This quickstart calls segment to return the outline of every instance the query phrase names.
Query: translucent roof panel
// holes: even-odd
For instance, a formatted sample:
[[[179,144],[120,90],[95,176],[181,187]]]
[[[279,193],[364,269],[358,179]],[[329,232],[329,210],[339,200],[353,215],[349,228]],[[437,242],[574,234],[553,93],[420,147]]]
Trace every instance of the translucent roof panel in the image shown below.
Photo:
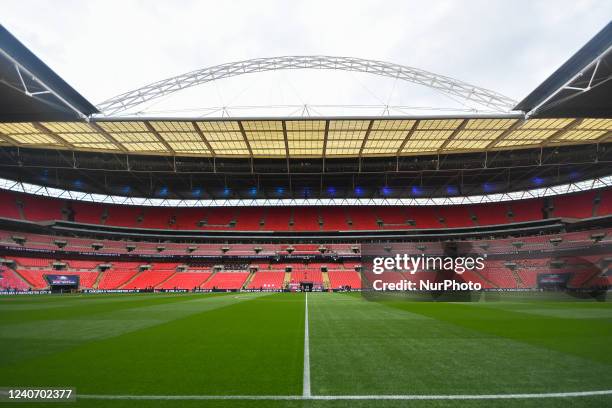
[[[195,130],[191,122],[185,121],[153,121],[149,123],[156,131],[161,132],[191,132]]]
[[[58,133],[96,133],[97,131],[94,127],[87,123],[73,122],[45,122],[40,124],[51,132]]]
[[[97,133],[56,133],[60,138],[71,144],[89,143],[108,143],[107,139],[104,135]]]
[[[478,151],[524,147],[586,143],[598,143],[612,138],[612,119],[579,118],[525,119],[518,116],[506,117],[409,118],[381,117],[370,118],[256,119],[155,119],[129,118],[117,120],[104,119],[94,120],[90,123],[82,121],[0,123],[0,143],[35,148],[48,148],[98,150],[147,154],[240,157],[266,158],[271,157],[332,157],[387,156]]]
[[[109,132],[124,132],[128,133],[133,132],[148,132],[148,129],[145,123],[140,121],[106,122],[102,121],[97,123],[101,128]]]
[[[35,134],[18,134],[10,135],[11,139],[20,144],[33,145],[61,145],[61,143],[51,136],[43,133],[39,133]]]
[[[35,133],[40,131],[31,123],[0,123],[0,132],[6,134],[16,134]]]

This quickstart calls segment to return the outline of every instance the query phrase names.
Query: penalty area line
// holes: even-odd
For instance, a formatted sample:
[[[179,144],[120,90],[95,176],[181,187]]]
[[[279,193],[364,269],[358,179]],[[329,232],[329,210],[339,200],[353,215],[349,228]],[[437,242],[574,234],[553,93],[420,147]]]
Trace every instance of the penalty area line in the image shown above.
[[[113,400],[486,400],[509,399],[531,399],[554,398],[584,397],[612,395],[612,390],[600,390],[596,391],[561,392],[551,393],[496,394],[466,395],[459,394],[455,395],[338,395],[334,396],[330,395],[312,395],[308,396],[288,395],[260,395],[220,395],[216,396],[212,395],[108,395],[78,394],[76,399]]]

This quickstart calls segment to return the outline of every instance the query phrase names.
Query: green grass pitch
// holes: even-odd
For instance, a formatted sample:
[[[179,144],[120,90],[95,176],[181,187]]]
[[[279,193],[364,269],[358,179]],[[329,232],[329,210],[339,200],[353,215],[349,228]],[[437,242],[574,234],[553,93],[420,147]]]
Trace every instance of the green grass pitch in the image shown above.
[[[573,301],[528,301],[524,300],[460,303],[410,301],[393,296],[377,301],[366,300],[359,294],[308,293],[309,355],[312,396],[373,396],[368,400],[262,400],[80,399],[74,403],[0,404],[4,406],[111,407],[418,407],[501,407],[612,406],[612,395],[552,398],[475,399],[377,400],[379,395],[426,395],[433,396],[561,393],[612,389],[612,305],[605,302]],[[30,296],[0,297],[0,386],[75,386],[79,395],[135,396],[302,396],[304,369],[305,295],[300,293],[234,293],[226,294],[177,294]]]

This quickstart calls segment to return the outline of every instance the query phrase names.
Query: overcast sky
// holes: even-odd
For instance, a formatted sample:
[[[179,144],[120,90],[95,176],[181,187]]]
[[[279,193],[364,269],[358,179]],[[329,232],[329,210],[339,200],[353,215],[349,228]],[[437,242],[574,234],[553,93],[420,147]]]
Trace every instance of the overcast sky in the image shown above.
[[[606,24],[612,15],[612,0],[443,1],[334,1],[330,0],[282,1],[171,1],[3,0],[1,22],[48,65],[93,103],[98,103],[115,95],[163,78],[221,63],[268,56],[319,54],[377,59],[420,68],[500,92],[518,101],[538,85]],[[259,74],[225,80],[205,85],[147,107],[148,111],[232,105],[307,104],[391,104],[418,107],[458,106],[454,102],[422,87],[360,74],[309,71]]]

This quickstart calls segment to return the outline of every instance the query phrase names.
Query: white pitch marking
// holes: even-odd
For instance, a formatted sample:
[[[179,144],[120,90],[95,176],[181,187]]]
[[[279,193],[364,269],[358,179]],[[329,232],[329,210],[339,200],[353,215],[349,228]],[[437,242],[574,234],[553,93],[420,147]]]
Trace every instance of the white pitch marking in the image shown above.
[[[531,399],[554,398],[583,397],[612,395],[612,390],[600,390],[598,391],[590,391],[547,393],[503,394],[478,394],[472,395],[468,394],[446,395],[339,395],[335,396],[331,395],[313,395],[309,396],[289,395],[241,395],[220,395],[216,396],[212,395],[107,395],[77,394],[77,399],[120,400],[486,400],[509,399]]]
[[[77,395],[77,399],[118,400],[485,400],[508,399],[532,399],[555,398],[582,397],[612,395],[612,390],[581,391],[573,392],[541,393],[506,394],[476,394],[432,395],[312,395],[310,387],[309,327],[308,310],[308,292],[306,292],[305,299],[304,367],[303,376],[303,395],[216,395],[105,395],[85,394]]]
[[[308,304],[308,292],[306,292],[305,299],[305,319],[304,342],[304,362],[303,367],[303,391],[302,396],[305,398],[311,398],[310,368],[309,343],[309,327]]]

